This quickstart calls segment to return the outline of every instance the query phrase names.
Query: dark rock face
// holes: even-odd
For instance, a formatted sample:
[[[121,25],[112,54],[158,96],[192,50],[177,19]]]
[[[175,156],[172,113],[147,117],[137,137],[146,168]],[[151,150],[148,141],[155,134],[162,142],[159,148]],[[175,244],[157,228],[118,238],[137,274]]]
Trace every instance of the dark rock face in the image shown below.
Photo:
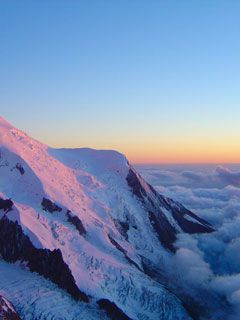
[[[5,215],[0,221],[0,254],[5,261],[12,263],[18,261],[26,261],[30,271],[35,272],[47,278],[65,290],[77,300],[81,300],[88,303],[88,297],[77,288],[75,281],[68,266],[64,261],[60,250],[39,249],[35,248],[28,237],[24,234],[20,225],[16,222],[11,221]]]
[[[11,199],[7,199],[5,200],[1,198],[0,199],[0,210],[4,210],[5,213],[6,211],[6,213],[10,211],[11,209],[12,211],[12,207],[14,203],[13,203]]]
[[[164,210],[167,210],[172,219],[182,230],[182,231],[190,234],[199,233],[207,233],[215,231],[210,224],[193,213],[180,204],[157,193],[157,191],[150,185],[145,182],[143,185],[143,180],[134,170],[130,169],[126,180],[133,193],[141,202],[144,208],[148,213],[149,220],[161,243],[164,247],[174,252],[175,251],[174,242],[175,242],[177,233],[179,232],[173,224],[171,224],[164,213]]]
[[[6,299],[1,296],[0,297],[0,320],[21,320],[11,303]]]
[[[200,218],[196,215],[181,205],[180,204],[177,208],[173,208],[172,210],[172,214],[175,220],[176,220],[183,231],[190,234],[199,233],[210,233],[215,231],[213,227],[206,221]],[[193,221],[187,219],[191,219],[191,218],[195,219],[195,220],[200,223],[196,223]]]
[[[67,218],[67,221],[75,226],[75,227],[78,231],[80,235],[85,236],[86,234],[86,230],[83,225],[80,219],[76,216],[72,216],[70,211],[68,210],[66,214]]]
[[[137,196],[140,199],[144,200],[144,199],[147,195],[147,193],[145,189],[143,187],[135,172],[131,169],[130,169],[126,179],[129,186],[132,190],[133,194]]]
[[[156,213],[149,211],[149,219],[153,227],[153,228],[157,234],[160,241],[166,248],[172,250],[170,251],[175,251],[174,245],[173,244],[176,240],[176,231],[164,216],[162,212],[160,211]]]
[[[128,257],[127,252],[122,246],[109,235],[108,236],[108,237],[110,241],[115,247],[118,250],[123,253],[123,254],[125,258],[130,264],[135,266],[138,270],[142,271],[140,267],[130,258]]]
[[[132,191],[135,196],[139,198],[148,214],[151,225],[152,224],[153,228],[157,234],[160,241],[163,246],[169,250],[174,251],[173,243],[175,242],[176,238],[176,231],[169,222],[165,216],[161,209],[161,204],[156,203],[157,197],[157,192],[149,185],[150,193],[149,195],[141,183],[140,177],[131,169],[130,169],[128,174],[127,179],[128,184]]]
[[[129,223],[128,222],[124,222],[117,219],[113,219],[114,224],[118,231],[125,239],[125,240],[129,240],[128,239]]]
[[[131,320],[122,310],[118,308],[116,304],[112,302],[107,299],[101,299],[97,301],[98,304],[101,310],[102,308],[110,318],[110,319],[115,320]]]
[[[46,198],[43,198],[43,199],[41,203],[43,210],[47,211],[51,213],[56,212],[61,212],[62,210],[62,208],[58,206],[50,200]]]
[[[16,168],[20,173],[22,176],[25,172],[25,171],[23,167],[20,163],[17,163],[16,166]]]

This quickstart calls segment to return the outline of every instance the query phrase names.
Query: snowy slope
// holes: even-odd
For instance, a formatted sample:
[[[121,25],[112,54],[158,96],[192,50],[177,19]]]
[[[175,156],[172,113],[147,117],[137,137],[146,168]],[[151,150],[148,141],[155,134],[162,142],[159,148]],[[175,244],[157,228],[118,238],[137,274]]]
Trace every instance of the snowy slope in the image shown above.
[[[36,274],[24,270],[23,266],[19,265],[8,264],[8,263],[1,261],[0,264],[0,295],[1,295],[11,300],[17,310],[22,320],[43,320],[47,319],[56,320],[62,320],[73,319],[80,320],[87,319],[92,320],[103,319],[103,320],[107,319],[104,313],[96,309],[96,307],[90,305],[82,302],[78,302],[74,300],[62,290],[53,284]]]
[[[100,151],[89,149],[53,149],[31,138],[21,131],[8,124],[4,119],[0,118],[0,195],[2,206],[0,200],[0,228],[8,229],[17,236],[8,238],[8,232],[2,240],[0,251],[9,253],[2,256],[9,262],[24,260],[30,270],[38,272],[65,289],[76,298],[76,289],[80,292],[82,298],[89,300],[88,305],[96,305],[96,300],[105,299],[114,302],[130,319],[185,319],[189,318],[180,301],[160,284],[146,274],[146,266],[143,261],[157,262],[156,257],[162,254],[170,255],[175,250],[174,243],[177,233],[213,232],[210,225],[179,204],[160,195],[137,174],[122,154],[114,151]],[[63,265],[64,273],[60,270],[54,276],[54,267],[47,270],[47,265],[53,265],[57,261]],[[4,210],[4,200],[11,198],[13,202],[12,211]],[[6,216],[9,221],[17,222],[21,229],[6,221]],[[22,247],[19,251],[17,239],[21,239]],[[69,312],[67,319],[76,319]],[[17,297],[15,302],[20,304]],[[11,295],[10,288],[7,294]]]

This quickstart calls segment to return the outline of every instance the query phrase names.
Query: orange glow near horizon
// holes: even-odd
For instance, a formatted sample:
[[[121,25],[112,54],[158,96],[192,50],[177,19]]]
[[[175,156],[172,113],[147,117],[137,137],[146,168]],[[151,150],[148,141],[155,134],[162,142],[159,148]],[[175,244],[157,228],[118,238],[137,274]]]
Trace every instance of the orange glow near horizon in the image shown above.
[[[149,164],[167,164],[167,163],[171,164],[190,163],[188,164],[195,163],[217,163],[221,164],[226,163],[240,163],[240,152],[237,153],[233,150],[226,149],[226,152],[222,150],[205,149],[205,150],[174,150],[167,152],[163,148],[160,153],[155,154],[148,152],[146,154],[142,154],[141,152],[133,154],[132,151],[126,151],[125,153],[130,161],[133,163],[140,164],[148,163]]]
[[[126,156],[131,163],[140,164],[158,164],[165,163],[163,164],[198,163],[214,163],[218,164],[231,163],[240,163],[240,142],[230,137],[223,137],[220,139],[208,138],[202,139],[194,137],[181,137],[177,139],[165,138],[159,139],[158,141],[148,140],[146,137],[138,140],[126,139],[126,144],[122,139],[116,140],[113,142],[108,139],[107,143],[102,143],[102,141],[90,141],[83,143],[83,141],[79,141],[75,143],[72,141],[61,141],[61,145],[53,143],[49,143],[56,147],[69,147],[73,148],[80,147],[88,147],[96,149],[107,149],[116,150],[126,155]]]
[[[196,141],[194,144],[189,141],[180,143],[176,143],[159,145],[154,145],[150,144],[141,149],[129,149],[125,152],[130,160],[131,162],[138,163],[206,163],[240,163],[240,143],[236,142],[232,143],[228,141],[213,141],[212,142],[210,138],[208,141]]]

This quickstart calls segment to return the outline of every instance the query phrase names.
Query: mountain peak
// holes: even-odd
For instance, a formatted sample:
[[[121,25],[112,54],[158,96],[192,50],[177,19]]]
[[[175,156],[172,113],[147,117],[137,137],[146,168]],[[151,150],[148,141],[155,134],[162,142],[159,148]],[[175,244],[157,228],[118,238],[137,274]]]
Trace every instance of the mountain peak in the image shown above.
[[[139,311],[142,319],[157,319],[164,313],[164,320],[185,320],[189,318],[180,300],[165,289],[152,275],[152,267],[159,264],[159,257],[175,252],[175,241],[179,233],[201,233],[214,231],[209,224],[179,204],[157,193],[130,165],[124,155],[112,150],[74,149],[53,149],[33,139],[1,118],[0,119],[0,203],[0,254],[8,262],[26,261],[29,270],[38,273],[59,287],[55,290],[64,289],[75,299],[81,298],[86,302],[90,296],[100,307],[118,314],[114,319],[139,319]],[[0,276],[5,266],[0,262]],[[65,319],[76,319],[76,316],[69,316]],[[156,297],[152,305],[152,296]],[[7,292],[2,292],[8,298]],[[124,294],[126,304],[122,299]],[[141,305],[144,300],[144,309]],[[90,319],[99,319],[98,316]]]
[[[3,141],[3,138],[10,130],[14,128],[13,126],[2,117],[0,115],[0,143],[4,142]]]
[[[0,115],[0,128],[2,129],[6,128],[4,129],[9,129],[14,127],[7,121],[2,117]]]

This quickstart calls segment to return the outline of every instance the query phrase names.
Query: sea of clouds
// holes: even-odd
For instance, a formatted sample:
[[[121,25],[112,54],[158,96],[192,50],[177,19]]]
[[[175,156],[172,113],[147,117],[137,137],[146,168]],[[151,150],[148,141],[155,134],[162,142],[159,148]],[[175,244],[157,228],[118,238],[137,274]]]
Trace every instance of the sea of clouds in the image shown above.
[[[213,320],[240,320],[240,314],[240,166],[183,166],[164,165],[160,166],[138,166],[137,169],[147,181],[151,184],[162,194],[178,201],[213,225],[216,231],[210,234],[194,235],[179,235],[177,242],[178,250],[172,258],[164,262],[175,287],[183,294],[191,295],[199,306],[206,309],[206,317],[202,319]]]

